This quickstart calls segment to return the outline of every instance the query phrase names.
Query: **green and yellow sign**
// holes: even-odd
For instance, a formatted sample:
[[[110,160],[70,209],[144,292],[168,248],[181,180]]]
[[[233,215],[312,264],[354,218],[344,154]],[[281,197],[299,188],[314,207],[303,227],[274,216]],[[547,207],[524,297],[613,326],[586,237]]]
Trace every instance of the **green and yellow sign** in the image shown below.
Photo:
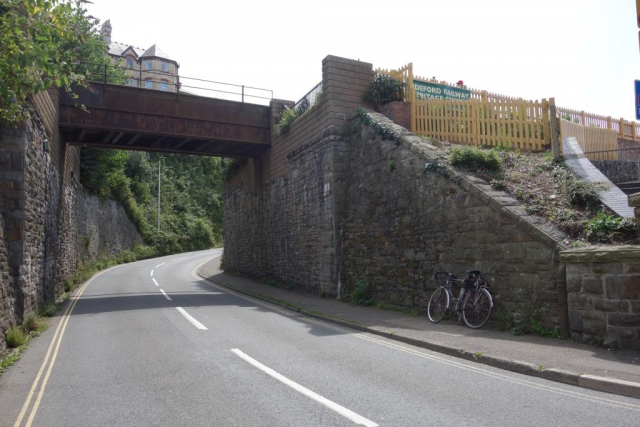
[[[415,95],[416,100],[442,99],[447,100],[471,100],[471,92],[468,90],[455,87],[428,82],[413,80]]]

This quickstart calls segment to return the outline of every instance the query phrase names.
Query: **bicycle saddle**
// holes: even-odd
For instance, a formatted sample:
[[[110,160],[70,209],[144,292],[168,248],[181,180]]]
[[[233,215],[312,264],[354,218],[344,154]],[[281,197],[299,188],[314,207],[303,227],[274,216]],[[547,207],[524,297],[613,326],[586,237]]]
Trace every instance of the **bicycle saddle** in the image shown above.
[[[475,276],[476,277],[481,275],[481,271],[477,270],[469,270],[468,269],[467,274],[471,276]]]

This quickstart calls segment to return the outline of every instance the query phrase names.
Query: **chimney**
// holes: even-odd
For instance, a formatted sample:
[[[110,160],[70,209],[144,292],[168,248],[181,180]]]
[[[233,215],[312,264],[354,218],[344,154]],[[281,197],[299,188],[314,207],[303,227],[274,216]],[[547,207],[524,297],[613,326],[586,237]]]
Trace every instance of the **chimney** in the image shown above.
[[[107,45],[108,47],[111,43],[111,39],[112,27],[110,23],[110,20],[106,20],[102,25],[101,27],[100,34]]]

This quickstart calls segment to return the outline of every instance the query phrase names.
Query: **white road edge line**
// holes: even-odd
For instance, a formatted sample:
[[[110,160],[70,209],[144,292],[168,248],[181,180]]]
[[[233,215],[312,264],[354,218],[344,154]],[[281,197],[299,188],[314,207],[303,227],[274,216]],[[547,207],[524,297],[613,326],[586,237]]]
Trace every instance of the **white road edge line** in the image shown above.
[[[206,327],[190,315],[181,307],[176,307],[177,310],[191,323],[197,328],[201,330],[208,330],[208,328]]]
[[[163,263],[157,265],[155,268],[158,268],[166,263],[167,262],[163,262]]]
[[[155,278],[152,278],[153,281],[155,285],[159,287],[159,285]]]
[[[306,396],[318,402],[332,410],[349,419],[359,425],[363,425],[369,427],[378,427],[378,424],[371,421],[338,404],[327,399],[287,378],[257,361],[238,349],[231,349],[232,352],[245,361],[293,389]]]
[[[167,295],[163,289],[160,289],[161,293],[165,296],[166,299],[171,301],[172,299]]]
[[[150,274],[151,278],[152,276],[153,278],[154,270],[151,270]]]

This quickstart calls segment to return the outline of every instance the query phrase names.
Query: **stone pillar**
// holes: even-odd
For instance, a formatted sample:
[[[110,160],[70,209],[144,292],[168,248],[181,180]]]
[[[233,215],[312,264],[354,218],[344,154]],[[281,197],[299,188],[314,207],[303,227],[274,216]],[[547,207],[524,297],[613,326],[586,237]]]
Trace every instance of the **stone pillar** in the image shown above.
[[[348,144],[351,127],[351,120],[355,115],[355,110],[360,107],[374,108],[363,99],[374,78],[373,66],[369,63],[337,57],[329,55],[322,60],[323,70],[324,124],[322,137],[330,137],[330,143],[334,145],[331,160],[331,171],[325,178],[329,184],[333,195],[333,213],[332,217],[333,237],[333,279],[336,297],[340,298],[341,290],[341,275],[343,236],[343,219],[346,208],[346,198],[348,182],[347,172],[349,159],[349,149]]]
[[[271,137],[272,142],[276,139],[278,135],[276,126],[281,118],[283,111],[287,108],[291,108],[295,105],[294,101],[283,100],[277,99],[272,99],[270,102],[270,115]]]

